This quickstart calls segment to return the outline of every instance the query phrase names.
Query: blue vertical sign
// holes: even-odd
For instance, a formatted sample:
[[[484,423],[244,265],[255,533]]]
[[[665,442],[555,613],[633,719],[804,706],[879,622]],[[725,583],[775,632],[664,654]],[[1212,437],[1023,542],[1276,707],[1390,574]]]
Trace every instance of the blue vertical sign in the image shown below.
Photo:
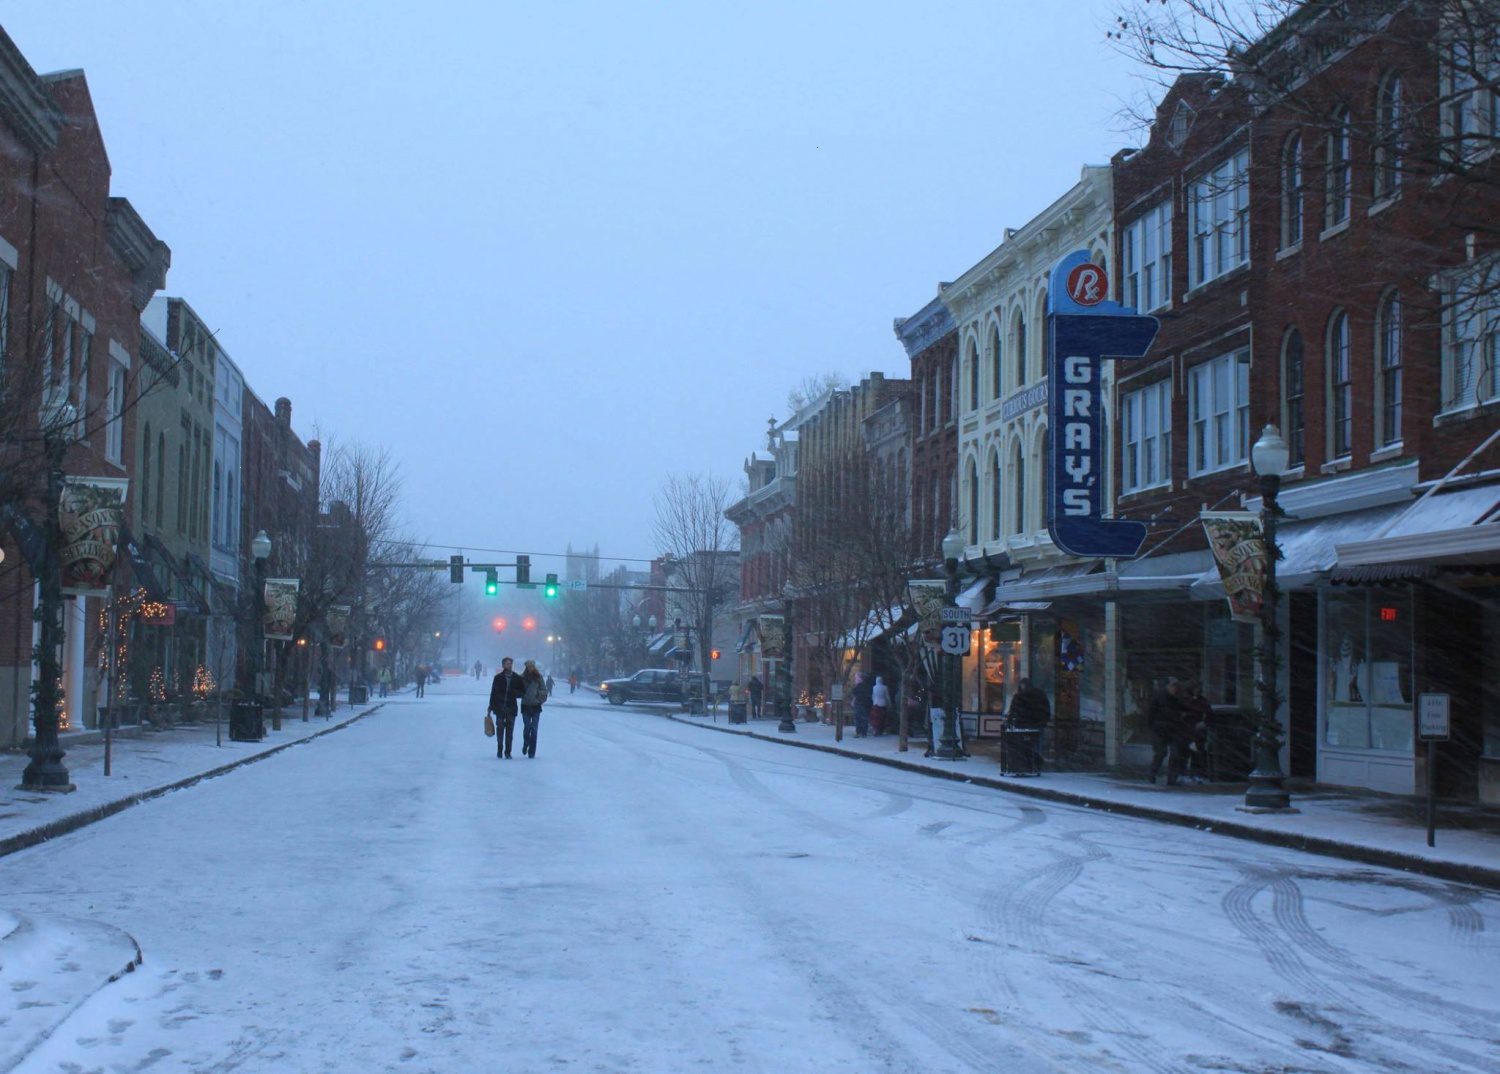
[[[1103,518],[1105,448],[1102,425],[1101,365],[1106,361],[1144,358],[1159,329],[1158,321],[1108,299],[1108,281],[1103,269],[1089,261],[1088,251],[1076,251],[1063,258],[1052,270],[1049,289],[1049,450],[1048,522],[1051,539],[1060,550],[1072,556],[1130,558],[1137,554],[1147,535],[1145,523]]]

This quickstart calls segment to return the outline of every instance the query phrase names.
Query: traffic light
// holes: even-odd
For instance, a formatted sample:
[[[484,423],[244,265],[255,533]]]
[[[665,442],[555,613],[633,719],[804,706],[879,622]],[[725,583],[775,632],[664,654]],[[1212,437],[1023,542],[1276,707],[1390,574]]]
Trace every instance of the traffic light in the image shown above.
[[[556,573],[548,573],[544,584],[543,593],[544,597],[548,599],[553,599],[558,596],[559,588],[558,579]]]
[[[525,618],[524,617],[522,625],[525,630],[530,631],[534,629],[536,625],[536,620],[532,617],[529,616]]]
[[[717,649],[713,649],[710,654],[713,661],[718,661],[721,657],[721,650]]]
[[[450,582],[457,584],[461,584],[464,580],[464,557],[460,554],[454,554],[449,558],[450,574]]]
[[[375,651],[380,652],[385,650],[386,646],[386,640],[378,637],[373,640],[372,646]]]
[[[530,560],[528,555],[518,555],[516,562],[516,579],[518,586],[525,586],[530,584]]]
[[[498,592],[498,582],[495,570],[491,569],[486,571],[486,576],[485,591],[487,596],[495,596]]]
[[[496,617],[493,621],[493,627],[496,633],[500,633],[504,631],[507,625],[504,617]]]

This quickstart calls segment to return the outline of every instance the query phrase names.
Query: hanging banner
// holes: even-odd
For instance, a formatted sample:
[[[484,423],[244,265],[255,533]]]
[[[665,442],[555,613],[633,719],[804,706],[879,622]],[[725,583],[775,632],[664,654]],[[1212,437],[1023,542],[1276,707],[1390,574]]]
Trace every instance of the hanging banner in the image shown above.
[[[786,631],[784,616],[763,615],[758,618],[758,628],[761,641],[761,652],[764,657],[779,658],[786,656]]]
[[[263,623],[264,637],[271,640],[292,640],[295,623],[298,594],[300,586],[300,579],[279,579],[271,578],[265,580],[265,613]]]
[[[1233,621],[1258,623],[1263,602],[1267,570],[1267,551],[1260,516],[1252,512],[1205,512],[1200,516],[1221,577]]]
[[[351,610],[351,606],[330,606],[325,616],[325,622],[328,634],[328,644],[334,648],[344,648],[347,642],[347,628]]]
[[[907,585],[911,603],[919,618],[919,630],[923,639],[928,645],[936,647],[940,643],[943,624],[942,613],[947,604],[947,583],[940,579],[909,579]]]
[[[1049,532],[1057,548],[1074,557],[1135,557],[1148,533],[1144,522],[1104,517],[1106,449],[1103,418],[1108,404],[1103,396],[1101,375],[1105,362],[1144,358],[1157,333],[1158,321],[1108,299],[1109,285],[1103,266],[1090,262],[1088,251],[1078,250],[1062,258],[1052,271],[1048,293],[1049,314],[1048,468],[1047,512]]]
[[[59,503],[59,518],[62,540],[60,555],[62,591],[65,595],[84,596],[108,596],[109,579],[116,557],[129,482],[129,478],[86,477],[64,476]]]

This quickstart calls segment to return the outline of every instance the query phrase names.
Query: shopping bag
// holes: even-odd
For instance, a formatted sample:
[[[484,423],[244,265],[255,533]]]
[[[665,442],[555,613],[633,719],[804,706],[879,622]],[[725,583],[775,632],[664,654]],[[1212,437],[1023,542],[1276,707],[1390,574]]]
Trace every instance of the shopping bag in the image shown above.
[[[490,713],[486,712],[484,719],[484,732],[487,737],[494,737],[496,730],[494,720]]]

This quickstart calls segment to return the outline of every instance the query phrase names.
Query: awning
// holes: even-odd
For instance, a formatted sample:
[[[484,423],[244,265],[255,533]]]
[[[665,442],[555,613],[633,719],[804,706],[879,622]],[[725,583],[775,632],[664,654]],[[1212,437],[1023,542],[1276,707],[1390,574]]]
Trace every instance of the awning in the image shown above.
[[[138,542],[127,526],[122,524],[119,534],[119,547],[123,550],[130,567],[132,584],[144,590],[149,600],[157,602],[166,602],[170,599],[165,589],[158,580],[147,557],[145,547]]]
[[[1207,550],[1199,552],[1174,553],[1123,562],[1114,570],[1101,570],[1104,560],[1090,559],[1063,563],[997,587],[994,600],[983,610],[986,616],[1002,615],[1021,610],[1039,610],[1025,606],[1071,597],[1111,596],[1130,593],[1161,596],[1183,593],[1202,575],[1209,562]]]
[[[745,621],[740,637],[736,645],[736,652],[742,653],[753,644],[758,643],[758,628],[756,619],[752,618]],[[751,634],[757,634],[756,638],[752,641]]]
[[[1404,507],[1399,516],[1376,532],[1350,536],[1338,542],[1334,551],[1339,568],[1418,563],[1462,566],[1469,565],[1500,564],[1500,485],[1493,484],[1434,494]]]
[[[656,655],[663,655],[670,646],[674,636],[670,633],[661,633],[652,637],[648,642],[646,647],[649,654]]]
[[[904,602],[900,602],[883,609],[871,609],[859,626],[840,635],[836,642],[836,647],[844,649],[862,647],[895,632],[911,613]]]
[[[1368,535],[1397,519],[1410,504],[1395,504],[1324,516],[1304,521],[1283,521],[1277,525],[1276,540],[1283,555],[1276,568],[1278,587],[1285,589],[1307,588],[1325,577],[1337,561],[1335,545]],[[1192,585],[1191,592],[1194,597],[1205,600],[1224,599],[1225,595],[1217,566],[1211,564]]]
[[[987,603],[984,592],[993,584],[994,580],[990,575],[982,575],[973,581],[959,593],[956,599],[957,606],[976,612]]]

